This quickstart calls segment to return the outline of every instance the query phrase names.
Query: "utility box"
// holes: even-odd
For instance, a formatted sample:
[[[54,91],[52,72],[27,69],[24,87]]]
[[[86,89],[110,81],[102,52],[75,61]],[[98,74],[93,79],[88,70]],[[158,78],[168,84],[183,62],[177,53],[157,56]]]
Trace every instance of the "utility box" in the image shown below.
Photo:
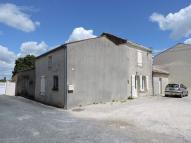
[[[68,86],[68,92],[71,93],[74,91],[74,85],[70,84]]]

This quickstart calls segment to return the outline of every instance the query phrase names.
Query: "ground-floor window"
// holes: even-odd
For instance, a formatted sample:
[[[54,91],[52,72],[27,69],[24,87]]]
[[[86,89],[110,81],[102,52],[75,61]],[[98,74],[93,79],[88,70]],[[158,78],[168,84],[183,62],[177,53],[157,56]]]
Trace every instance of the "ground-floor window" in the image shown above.
[[[135,90],[136,88],[138,92],[139,91],[143,92],[148,91],[148,84],[149,84],[148,80],[148,76],[142,75],[136,75],[135,78]]]
[[[58,89],[59,85],[59,80],[57,75],[56,75],[54,76],[53,77],[53,90],[58,91],[59,87]]]
[[[146,76],[142,76],[142,90],[145,91],[146,91]]]

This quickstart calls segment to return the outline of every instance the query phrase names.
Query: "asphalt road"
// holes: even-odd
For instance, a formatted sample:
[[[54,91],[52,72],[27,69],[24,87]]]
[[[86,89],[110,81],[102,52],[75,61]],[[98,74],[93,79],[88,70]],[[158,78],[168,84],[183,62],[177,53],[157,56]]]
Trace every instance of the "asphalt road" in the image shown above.
[[[191,142],[191,97],[179,98],[155,97],[145,97],[134,100],[129,100],[125,102],[120,102],[94,105],[72,109],[67,111],[45,105],[19,97],[0,96],[0,143],[81,143],[129,143],[133,142],[140,143],[151,143],[149,142],[158,143],[172,143]]]

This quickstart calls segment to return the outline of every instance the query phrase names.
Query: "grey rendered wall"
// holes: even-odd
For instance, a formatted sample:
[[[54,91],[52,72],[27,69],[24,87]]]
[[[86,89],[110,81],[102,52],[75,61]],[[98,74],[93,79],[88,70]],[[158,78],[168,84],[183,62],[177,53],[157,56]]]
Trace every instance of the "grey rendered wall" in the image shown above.
[[[74,106],[94,103],[99,102],[104,102],[114,100],[127,99],[129,95],[127,87],[129,78],[128,73],[129,68],[128,61],[128,47],[124,46],[119,47],[105,37],[100,37],[102,38],[92,39],[88,40],[67,45],[67,50],[68,64],[67,73],[67,83],[74,85],[74,93],[68,93],[68,107]]]
[[[18,96],[22,96],[33,99],[35,95],[35,70],[34,69],[30,70],[24,71],[17,73],[16,77],[17,76],[15,91],[15,95]]]
[[[66,48],[62,48],[58,50],[51,53],[36,60],[35,69],[36,67],[36,82],[35,99],[44,103],[60,107],[64,107],[65,99],[64,101],[65,90],[66,82],[65,84],[66,78],[65,74],[66,68],[65,70],[66,66]],[[58,91],[56,91],[52,90],[53,86],[53,76],[56,75],[57,75],[59,79],[59,87]],[[40,95],[40,90],[41,84],[40,86],[41,80],[41,76],[45,76],[45,86],[46,92],[45,90],[45,95]],[[52,56],[52,66],[51,68],[52,69],[48,68],[48,57],[51,56]]]
[[[161,95],[159,96],[164,96],[164,94],[165,88],[168,83],[168,76],[167,75],[154,73],[153,75],[153,79],[154,91],[154,95],[156,96]],[[163,79],[162,80],[162,94],[160,94],[159,89],[159,78]]]
[[[170,49],[158,55],[154,58],[154,65],[159,65],[161,66],[170,73],[169,78],[169,82],[172,83],[182,83],[186,86],[188,87],[189,92],[191,92],[191,75],[190,77],[191,69],[191,45],[179,44],[174,48]]]
[[[129,70],[128,68],[129,76],[129,81],[130,81],[128,85],[128,95],[132,94],[131,93],[131,75],[136,75],[137,72],[137,75],[141,75],[148,76],[149,80],[149,86],[148,84],[149,89],[148,91],[142,92],[138,92],[138,96],[148,95],[152,95],[152,53],[146,50],[138,48],[139,47],[132,47],[127,45],[129,48],[128,56],[129,62]],[[142,67],[138,66],[137,59],[137,50],[140,50],[142,53],[143,61],[143,65]]]

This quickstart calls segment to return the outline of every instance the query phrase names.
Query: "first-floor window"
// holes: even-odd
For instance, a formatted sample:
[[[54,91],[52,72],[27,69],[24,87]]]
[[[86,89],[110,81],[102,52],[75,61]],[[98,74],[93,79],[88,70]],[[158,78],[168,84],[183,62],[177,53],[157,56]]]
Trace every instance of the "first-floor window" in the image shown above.
[[[142,53],[139,49],[137,52],[137,62],[138,66],[142,67],[143,63],[143,58]]]
[[[58,76],[53,76],[53,90],[58,91],[59,83],[59,81]]]

